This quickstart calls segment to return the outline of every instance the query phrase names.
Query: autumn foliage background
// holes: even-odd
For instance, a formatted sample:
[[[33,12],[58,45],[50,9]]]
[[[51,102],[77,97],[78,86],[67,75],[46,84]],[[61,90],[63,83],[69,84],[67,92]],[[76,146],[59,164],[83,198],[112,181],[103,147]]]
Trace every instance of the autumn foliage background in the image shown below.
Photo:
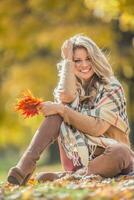
[[[19,96],[22,90],[29,88],[35,96],[42,98],[45,100],[53,100],[53,90],[57,83],[56,64],[60,59],[60,48],[64,40],[78,33],[83,33],[92,38],[109,57],[116,76],[122,83],[126,93],[128,113],[131,129],[130,139],[133,148],[134,142],[134,94],[133,90],[134,82],[134,0],[98,0],[94,1],[90,0],[20,0],[1,0],[0,3],[0,92],[0,163],[4,163],[4,167],[0,166],[1,170],[8,169],[14,161],[12,156],[15,155],[17,159],[29,142],[32,136],[41,122],[42,116],[26,119],[16,113],[13,108],[17,97]],[[53,150],[48,152],[53,160]]]

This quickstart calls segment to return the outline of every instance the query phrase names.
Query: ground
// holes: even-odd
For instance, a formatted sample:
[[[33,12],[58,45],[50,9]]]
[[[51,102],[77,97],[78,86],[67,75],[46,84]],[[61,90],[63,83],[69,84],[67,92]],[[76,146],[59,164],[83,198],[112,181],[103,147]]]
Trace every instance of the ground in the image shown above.
[[[21,187],[10,185],[6,183],[1,183],[0,188],[0,200],[35,200],[89,200],[87,199],[94,200],[133,200],[134,198],[134,176],[120,176],[117,178],[101,178],[103,177],[93,175],[88,177],[81,177],[68,175],[63,178],[50,182],[46,181],[45,183],[37,183],[34,178],[30,179],[26,186]]]

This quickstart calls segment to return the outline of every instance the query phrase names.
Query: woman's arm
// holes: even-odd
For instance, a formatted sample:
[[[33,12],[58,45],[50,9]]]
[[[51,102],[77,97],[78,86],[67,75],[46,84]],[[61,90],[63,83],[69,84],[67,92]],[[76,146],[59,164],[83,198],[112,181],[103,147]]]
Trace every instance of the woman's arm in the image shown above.
[[[111,125],[107,122],[101,119],[90,116],[84,115],[76,111],[75,111],[67,106],[63,106],[63,107],[59,113],[63,118],[65,122],[73,126],[77,129],[83,132],[84,133],[88,134],[92,136],[98,136],[102,135],[109,129]]]
[[[76,95],[76,78],[74,74],[74,70],[73,53],[73,45],[71,41],[70,40],[66,40],[63,45],[61,49],[61,55],[63,59],[58,65],[59,72],[59,76],[60,78],[58,84],[58,85],[55,91],[55,96],[57,100],[63,103],[70,103],[75,99]]]
[[[76,111],[75,111],[67,106],[60,103],[48,102],[42,102],[38,107],[38,108],[43,115],[46,116],[57,114],[61,115],[63,117],[64,121],[70,125],[86,134],[88,134],[92,136],[96,136],[96,137],[101,135],[105,133],[111,126],[110,124],[105,121],[101,119],[85,115],[82,114]]]
[[[59,94],[60,101],[63,103],[69,103],[73,101],[75,99],[76,95],[76,76],[75,78],[73,67],[74,69],[74,63],[68,60],[64,60],[62,63],[62,68],[61,70],[59,84],[58,82],[59,87],[58,86],[57,91]],[[58,89],[59,88],[59,90]]]

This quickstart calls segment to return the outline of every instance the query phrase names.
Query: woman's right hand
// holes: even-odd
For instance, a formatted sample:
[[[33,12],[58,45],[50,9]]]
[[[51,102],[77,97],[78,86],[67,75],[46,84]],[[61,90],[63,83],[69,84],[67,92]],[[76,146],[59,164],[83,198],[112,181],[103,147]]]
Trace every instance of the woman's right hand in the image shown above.
[[[61,48],[61,55],[63,59],[67,59],[72,61],[73,59],[73,45],[71,41],[72,40],[66,40]]]

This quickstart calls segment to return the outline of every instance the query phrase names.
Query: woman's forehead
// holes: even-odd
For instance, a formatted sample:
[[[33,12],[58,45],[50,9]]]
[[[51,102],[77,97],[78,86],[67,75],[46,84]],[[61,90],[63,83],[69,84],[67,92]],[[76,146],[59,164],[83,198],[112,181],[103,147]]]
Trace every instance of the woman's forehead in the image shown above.
[[[84,55],[89,56],[89,53],[85,47],[77,47],[79,48],[75,48],[74,51],[74,56],[80,55]]]

